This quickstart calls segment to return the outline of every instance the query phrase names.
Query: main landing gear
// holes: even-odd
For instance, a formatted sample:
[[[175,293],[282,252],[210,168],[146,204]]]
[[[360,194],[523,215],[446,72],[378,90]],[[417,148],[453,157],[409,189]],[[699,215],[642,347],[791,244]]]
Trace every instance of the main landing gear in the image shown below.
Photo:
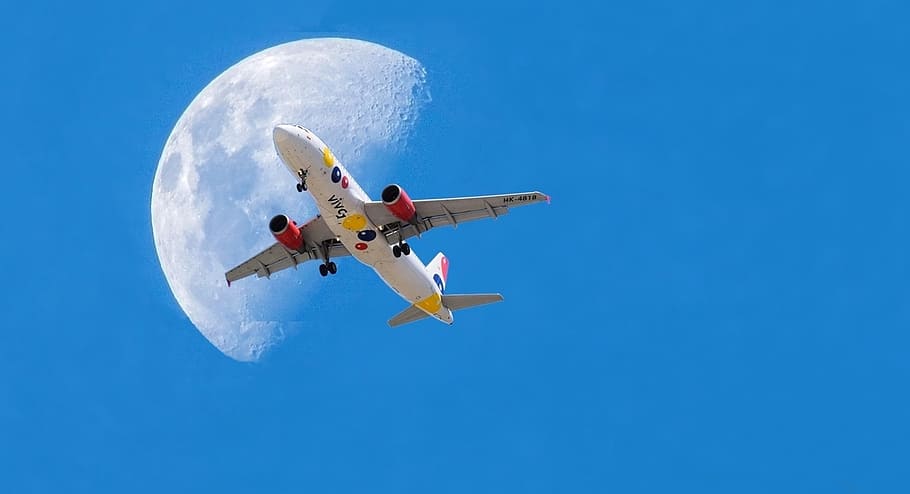
[[[406,256],[410,255],[411,251],[410,247],[402,238],[402,232],[401,234],[402,227],[399,222],[397,229],[398,243],[392,247],[392,251],[395,258],[400,258],[402,254]]]
[[[410,245],[403,241],[398,244],[392,246],[393,255],[397,258],[401,257],[402,254],[406,256],[411,254],[411,250]]]
[[[300,182],[296,184],[296,188],[298,192],[302,192],[307,190],[307,185],[306,180],[308,172],[303,169],[298,169],[297,174],[299,178]]]
[[[333,274],[333,275],[337,273],[337,266],[334,262],[329,260],[329,252],[332,244],[328,241],[323,243],[319,246],[325,262],[319,266],[319,272],[321,276],[325,277],[329,274]]]
[[[330,274],[337,274],[337,267],[335,262],[330,262],[320,265],[319,268],[320,275],[324,277]]]

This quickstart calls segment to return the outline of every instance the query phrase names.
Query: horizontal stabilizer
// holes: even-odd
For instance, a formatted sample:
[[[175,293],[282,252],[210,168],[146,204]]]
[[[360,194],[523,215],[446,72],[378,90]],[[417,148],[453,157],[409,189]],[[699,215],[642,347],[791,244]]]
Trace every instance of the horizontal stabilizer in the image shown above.
[[[463,295],[442,295],[442,304],[450,310],[455,311],[492,303],[502,301],[503,299],[502,294],[467,294]],[[388,321],[389,326],[394,327],[413,322],[429,317],[430,315],[420,309],[417,305],[413,305],[395,316]]]
[[[442,295],[442,302],[443,305],[453,311],[469,308],[473,307],[503,301],[502,294],[468,294],[466,295]]]
[[[420,309],[416,305],[408,308],[398,314],[388,321],[389,327],[395,327],[412,322],[414,322],[430,316],[428,314]]]

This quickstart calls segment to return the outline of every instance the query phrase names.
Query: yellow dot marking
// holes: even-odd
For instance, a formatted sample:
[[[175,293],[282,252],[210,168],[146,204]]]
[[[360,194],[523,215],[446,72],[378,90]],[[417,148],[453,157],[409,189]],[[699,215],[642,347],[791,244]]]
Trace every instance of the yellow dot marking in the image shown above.
[[[325,147],[323,151],[323,157],[326,167],[333,167],[335,162],[335,158],[331,151],[328,147]]]
[[[343,227],[351,231],[357,231],[361,230],[365,227],[367,222],[366,218],[362,215],[358,214],[352,214],[345,219],[342,223]]]
[[[428,313],[435,313],[440,310],[441,306],[441,298],[438,293],[434,293],[433,295],[425,299],[414,304],[416,306]]]

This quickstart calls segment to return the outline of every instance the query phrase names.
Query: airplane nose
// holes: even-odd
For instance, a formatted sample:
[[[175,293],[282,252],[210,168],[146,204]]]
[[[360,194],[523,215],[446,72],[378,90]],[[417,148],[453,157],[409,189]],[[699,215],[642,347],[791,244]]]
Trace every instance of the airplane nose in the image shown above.
[[[273,130],[273,140],[276,145],[280,145],[291,140],[296,135],[294,127],[290,125],[277,125]]]

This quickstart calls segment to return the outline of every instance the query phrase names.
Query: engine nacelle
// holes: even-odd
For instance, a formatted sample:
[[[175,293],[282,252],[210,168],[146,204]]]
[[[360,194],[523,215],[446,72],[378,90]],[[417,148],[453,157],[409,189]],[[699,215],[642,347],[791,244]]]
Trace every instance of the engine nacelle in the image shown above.
[[[404,190],[398,184],[391,184],[384,188],[381,195],[382,201],[390,212],[399,219],[405,222],[411,222],[414,218],[416,213],[416,209],[412,201]]]
[[[289,249],[296,251],[300,251],[303,246],[303,237],[295,222],[287,216],[282,214],[272,218],[269,223],[269,228],[276,240]]]

